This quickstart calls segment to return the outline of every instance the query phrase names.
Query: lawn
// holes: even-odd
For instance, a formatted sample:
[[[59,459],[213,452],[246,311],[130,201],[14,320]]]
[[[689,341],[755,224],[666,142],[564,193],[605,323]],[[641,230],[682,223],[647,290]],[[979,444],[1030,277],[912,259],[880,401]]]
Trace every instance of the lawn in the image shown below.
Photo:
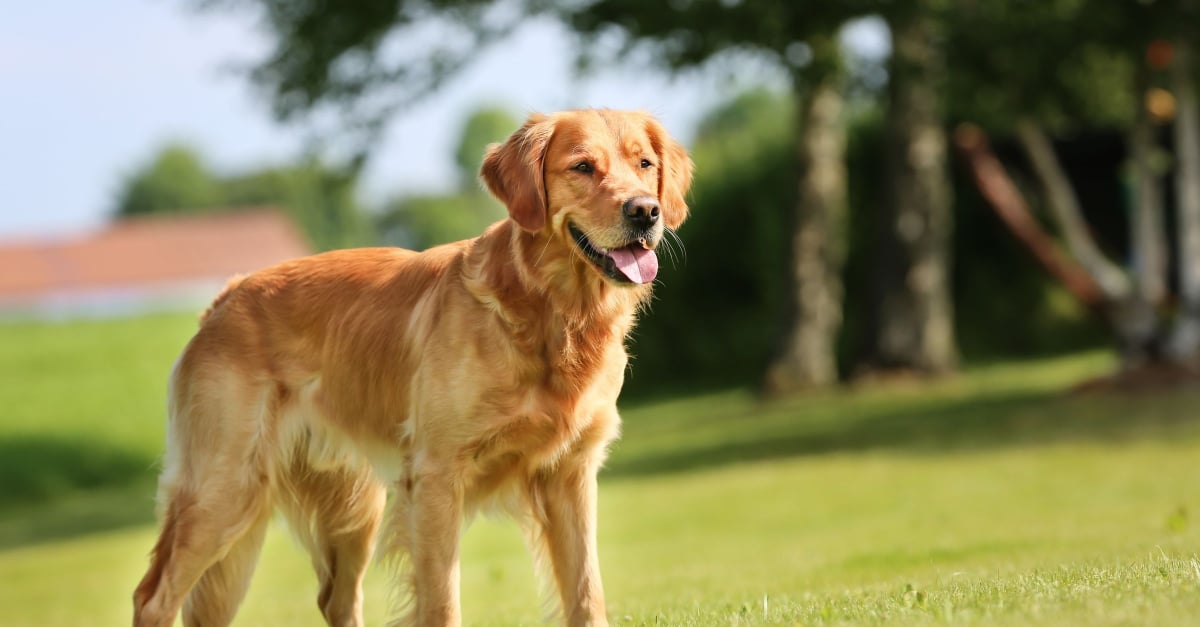
[[[1200,502],[1200,393],[1184,390],[1129,396],[1065,394],[1073,383],[1113,367],[1104,353],[969,368],[962,376],[933,385],[889,384],[763,404],[745,390],[700,390],[687,396],[629,403],[623,408],[626,432],[601,480],[601,549],[611,620],[628,625],[890,624],[1069,625],[1193,625],[1200,611]],[[0,625],[126,625],[132,589],[141,574],[154,533],[151,511],[152,478],[162,439],[163,380],[173,358],[194,327],[194,317],[163,316],[130,321],[0,326]],[[504,521],[476,520],[466,536],[463,569],[464,611],[468,625],[542,624],[542,598],[516,528]],[[315,581],[302,554],[281,526],[273,530],[238,625],[321,625],[315,606]],[[387,573],[378,569],[368,579],[368,623],[382,624],[389,603]]]

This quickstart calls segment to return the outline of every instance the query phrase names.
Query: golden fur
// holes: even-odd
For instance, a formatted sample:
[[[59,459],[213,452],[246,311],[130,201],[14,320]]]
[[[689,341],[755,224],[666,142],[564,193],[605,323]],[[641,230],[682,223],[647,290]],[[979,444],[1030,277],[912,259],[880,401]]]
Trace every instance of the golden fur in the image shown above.
[[[135,626],[169,626],[182,608],[185,625],[228,625],[245,593],[272,509],[281,509],[308,550],[320,581],[318,605],[329,625],[362,625],[361,582],[380,530],[388,491],[392,507],[382,534],[384,550],[403,560],[412,603],[403,621],[426,626],[459,624],[458,544],[461,520],[489,500],[513,503],[557,588],[567,624],[602,625],[607,622],[596,548],[596,473],[620,427],[615,405],[627,363],[624,341],[651,286],[625,284],[588,259],[568,228],[572,225],[600,249],[627,246],[628,198],[656,198],[662,218],[635,241],[650,249],[685,219],[692,165],[684,150],[648,114],[590,110],[534,116],[504,143],[489,147],[481,177],[511,214],[477,238],[418,252],[382,248],[337,251],[286,262],[235,280],[217,297],[170,374],[168,447],[158,492],[163,526],[148,571],[133,595]]]

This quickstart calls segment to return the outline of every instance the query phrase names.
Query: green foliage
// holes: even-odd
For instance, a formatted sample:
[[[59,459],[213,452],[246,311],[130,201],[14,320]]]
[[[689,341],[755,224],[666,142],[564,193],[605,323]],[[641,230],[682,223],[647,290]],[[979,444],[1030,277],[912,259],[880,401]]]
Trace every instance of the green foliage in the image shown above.
[[[633,49],[652,49],[651,59],[676,68],[695,66],[728,52],[764,55],[788,68],[803,67],[803,46],[809,38],[835,32],[847,20],[912,4],[877,0],[846,0],[822,3],[769,0],[750,2],[719,2],[712,0],[649,3],[632,0],[600,0],[589,2],[551,2],[528,0],[508,3],[491,0],[382,0],[368,3],[279,0],[193,0],[206,7],[251,9],[270,37],[271,49],[250,70],[251,79],[270,97],[277,115],[286,119],[324,109],[346,116],[345,132],[351,135],[366,152],[389,115],[429,94],[477,57],[481,48],[506,36],[530,18],[548,13],[582,36],[581,60],[601,60],[609,51],[618,56]],[[618,46],[592,45],[617,32],[626,41]]]
[[[142,166],[124,182],[115,204],[115,214],[122,216],[140,215],[163,212],[177,212],[219,208],[224,202],[221,186],[196,150],[184,144],[173,143],[165,146],[147,163]]]
[[[388,114],[425,96],[477,56],[479,48],[502,37],[532,15],[551,14],[583,37],[579,55],[586,61],[602,61],[637,50],[650,51],[646,58],[673,68],[696,67],[726,53],[762,55],[791,70],[804,68],[804,48],[813,38],[835,32],[848,20],[876,14],[895,19],[919,10],[936,18],[944,27],[951,75],[948,112],[984,122],[1005,124],[1016,111],[1055,116],[1065,124],[1081,116],[1091,122],[1127,113],[1129,104],[1124,95],[1128,60],[1138,60],[1146,43],[1155,37],[1195,36],[1200,8],[1191,0],[1122,1],[1102,0],[843,0],[839,2],[796,2],[791,0],[643,2],[639,0],[596,0],[588,2],[461,0],[346,2],[319,2],[315,0],[192,0],[205,6],[251,8],[269,33],[273,47],[251,70],[252,79],[271,97],[278,115],[287,118],[332,105],[356,113],[346,130],[357,132],[366,145]],[[1118,57],[1125,58],[1106,72],[1102,69]]]
[[[378,215],[377,226],[383,242],[390,245],[419,250],[440,244],[478,236],[488,225],[507,216],[504,207],[484,190],[478,179],[482,159],[488,144],[502,141],[521,124],[507,109],[484,106],[476,109],[464,123],[454,158],[459,168],[459,189],[452,193],[401,196],[390,201]]]
[[[417,250],[422,250],[436,245],[478,236],[487,226],[507,216],[504,209],[493,197],[481,192],[460,192],[446,195],[424,195],[403,197],[391,201],[379,215],[378,228],[383,244]]]
[[[460,189],[465,190],[478,189],[478,178],[484,153],[489,144],[501,142],[519,127],[521,123],[509,110],[499,107],[483,107],[477,109],[469,116],[462,129],[455,153],[455,161],[459,168],[460,178]]]
[[[809,38],[835,32],[847,20],[875,12],[894,3],[871,0],[848,0],[840,2],[796,2],[788,0],[769,0],[753,2],[720,2],[713,0],[682,2],[648,3],[635,0],[599,0],[589,3],[564,3],[557,6],[558,15],[588,41],[615,34],[625,38],[627,44],[615,48],[620,55],[635,47],[644,47],[653,50],[651,57],[675,68],[694,67],[724,53],[737,51],[763,54],[786,67],[797,68],[803,66],[798,50]],[[583,55],[595,55],[599,47],[584,44],[581,48]]]
[[[309,158],[293,165],[270,167],[228,177],[223,180],[227,201],[232,206],[248,206],[270,204],[283,206],[307,234],[316,248],[322,250],[366,245],[374,241],[371,225],[357,199],[356,190],[356,177],[329,166],[316,159]]]
[[[1137,33],[1134,24],[1144,26],[1145,15],[1135,23],[1118,23],[1134,4],[1083,0],[1025,1],[987,0],[958,6],[944,15],[947,22],[949,83],[946,97],[951,118],[968,120],[996,129],[1007,129],[1019,116],[1035,116],[1057,126],[1112,126],[1129,124],[1133,113],[1132,61],[1139,55],[1130,39]]]
[[[670,239],[661,253],[664,258],[652,309],[643,315],[635,332],[634,348],[636,368],[627,388],[646,392],[666,384],[699,383],[706,379],[749,382],[764,368],[782,324],[790,215],[796,195],[794,158],[791,140],[794,117],[790,100],[772,92],[760,91],[740,95],[714,110],[701,123],[692,152],[697,174],[689,201],[691,216],[680,231],[685,250],[672,254]]]
[[[273,47],[252,73],[284,118],[336,106],[369,143],[387,115],[429,92],[475,56],[482,45],[502,36],[530,15],[545,13],[560,19],[582,37],[581,57],[599,60],[636,51],[670,68],[697,67],[723,55],[765,57],[790,73],[795,93],[803,95],[807,74],[815,71],[812,50],[849,19],[876,14],[895,23],[918,12],[933,19],[948,69],[942,95],[949,120],[972,120],[994,130],[1006,130],[1019,116],[1032,115],[1060,130],[1126,126],[1137,101],[1131,84],[1149,40],[1195,34],[1197,4],[1182,0],[1145,2],[1097,0],[903,0],[858,0],[820,3],[771,0],[760,2],[598,0],[580,3],[522,1],[515,4],[478,0],[354,3],[269,0],[226,0],[214,4],[254,8],[271,37]],[[767,124],[734,119],[701,131],[696,151],[699,169],[694,218],[682,234],[693,250],[704,250],[704,261],[693,258],[682,275],[665,268],[657,303],[638,333],[643,361],[688,381],[701,372],[717,378],[736,363],[745,377],[755,377],[782,325],[782,280],[796,169],[789,135],[798,131],[790,115]],[[954,277],[960,337],[967,357],[1075,346],[1096,339],[1082,313],[1072,309],[980,208],[973,187],[956,180],[957,204]],[[884,148],[875,131],[863,127],[851,160],[851,249],[846,270],[846,324],[840,346],[844,364],[861,347],[869,302],[861,293],[881,274],[870,267],[882,206],[893,201],[878,192],[888,175],[877,158]],[[380,219],[386,242],[419,248],[472,235],[500,214],[493,206],[466,193],[458,197],[425,196],[392,201]],[[477,166],[476,139],[504,126],[503,114],[480,113],[465,132],[456,155],[465,189]],[[881,106],[877,81],[854,101],[855,115],[870,119]],[[706,147],[704,137],[724,136],[719,148]],[[737,218],[727,207],[746,207],[746,217]],[[710,183],[708,172],[719,172],[721,180]],[[681,368],[667,356],[686,357]]]
[[[664,263],[652,308],[642,318],[635,333],[636,370],[626,389],[635,394],[717,380],[753,385],[770,360],[785,322],[789,233],[796,190],[794,182],[796,164],[791,142],[795,117],[789,97],[760,90],[743,94],[712,111],[701,123],[692,152],[697,165],[696,184],[690,199],[691,217],[679,232],[688,252],[679,264]],[[1103,329],[1049,280],[988,211],[964,173],[956,172],[953,290],[959,339],[967,360],[1043,354],[1103,343]],[[878,184],[852,183],[849,190],[849,218],[844,236],[848,247],[844,270],[844,324],[838,344],[839,363],[852,364],[863,350],[870,320],[867,314],[877,258],[877,244],[886,191]],[[883,119],[878,110],[866,109],[850,119],[847,152],[848,178],[853,182],[882,181],[885,175]]]
[[[399,109],[423,99],[478,56],[480,49],[520,26],[527,14],[536,13],[533,2],[521,2],[518,6],[486,0],[374,0],[370,2],[329,2],[318,0],[188,0],[204,8],[249,9],[270,39],[271,49],[249,69],[250,78],[270,98],[277,116],[287,120],[321,109],[334,111],[344,123],[339,126],[339,138],[365,155],[377,139],[381,126]]]
[[[1200,22],[1200,6],[1187,0],[1164,0],[1140,2],[1111,2],[1107,0],[980,0],[967,3],[955,3],[941,14],[946,23],[948,58],[951,79],[946,97],[951,118],[969,120],[997,130],[1006,130],[1017,116],[1032,116],[1056,128],[1070,131],[1082,128],[1125,128],[1131,123],[1137,100],[1134,82],[1135,68],[1146,67],[1146,46],[1153,40],[1196,35],[1195,25]]]
[[[159,213],[198,213],[266,205],[280,206],[290,214],[318,250],[365,245],[374,241],[372,226],[357,198],[357,178],[355,174],[310,157],[293,164],[263,167],[259,169],[225,175],[214,173],[195,150],[174,143],[165,147],[148,163],[127,180],[120,194],[115,213],[120,216]]]

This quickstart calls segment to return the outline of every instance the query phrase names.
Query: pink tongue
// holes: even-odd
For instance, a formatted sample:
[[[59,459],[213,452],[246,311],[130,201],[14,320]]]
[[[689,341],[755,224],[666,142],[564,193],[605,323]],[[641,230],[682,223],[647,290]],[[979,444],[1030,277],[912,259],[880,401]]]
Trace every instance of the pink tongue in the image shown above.
[[[641,284],[653,281],[658,271],[658,260],[654,251],[645,249],[636,245],[608,251],[608,255],[613,259],[618,269],[632,282]]]

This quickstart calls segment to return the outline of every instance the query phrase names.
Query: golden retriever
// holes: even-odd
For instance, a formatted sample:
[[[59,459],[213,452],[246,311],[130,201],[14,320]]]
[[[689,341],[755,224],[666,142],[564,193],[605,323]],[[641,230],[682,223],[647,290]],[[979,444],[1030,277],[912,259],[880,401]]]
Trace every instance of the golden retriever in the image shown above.
[[[362,578],[380,534],[385,552],[400,559],[409,602],[404,624],[459,625],[459,539],[463,518],[487,503],[503,503],[524,522],[535,555],[543,556],[569,625],[604,625],[607,621],[596,546],[596,474],[620,428],[616,402],[627,363],[624,341],[659,269],[655,249],[686,217],[693,162],[657,121],[645,113],[587,110],[533,116],[503,144],[490,145],[480,172],[487,186],[506,206],[510,217],[490,227],[479,237],[420,252],[383,248],[337,251],[289,261],[231,282],[206,313],[170,376],[167,449],[158,492],[162,525],[148,571],[134,592],[135,626],[170,626],[182,607],[184,624],[208,627],[230,623],[248,585],[272,510],[278,506],[310,554],[320,582],[317,604],[330,626],[362,625]],[[392,504],[381,535],[381,527],[389,486]]]

